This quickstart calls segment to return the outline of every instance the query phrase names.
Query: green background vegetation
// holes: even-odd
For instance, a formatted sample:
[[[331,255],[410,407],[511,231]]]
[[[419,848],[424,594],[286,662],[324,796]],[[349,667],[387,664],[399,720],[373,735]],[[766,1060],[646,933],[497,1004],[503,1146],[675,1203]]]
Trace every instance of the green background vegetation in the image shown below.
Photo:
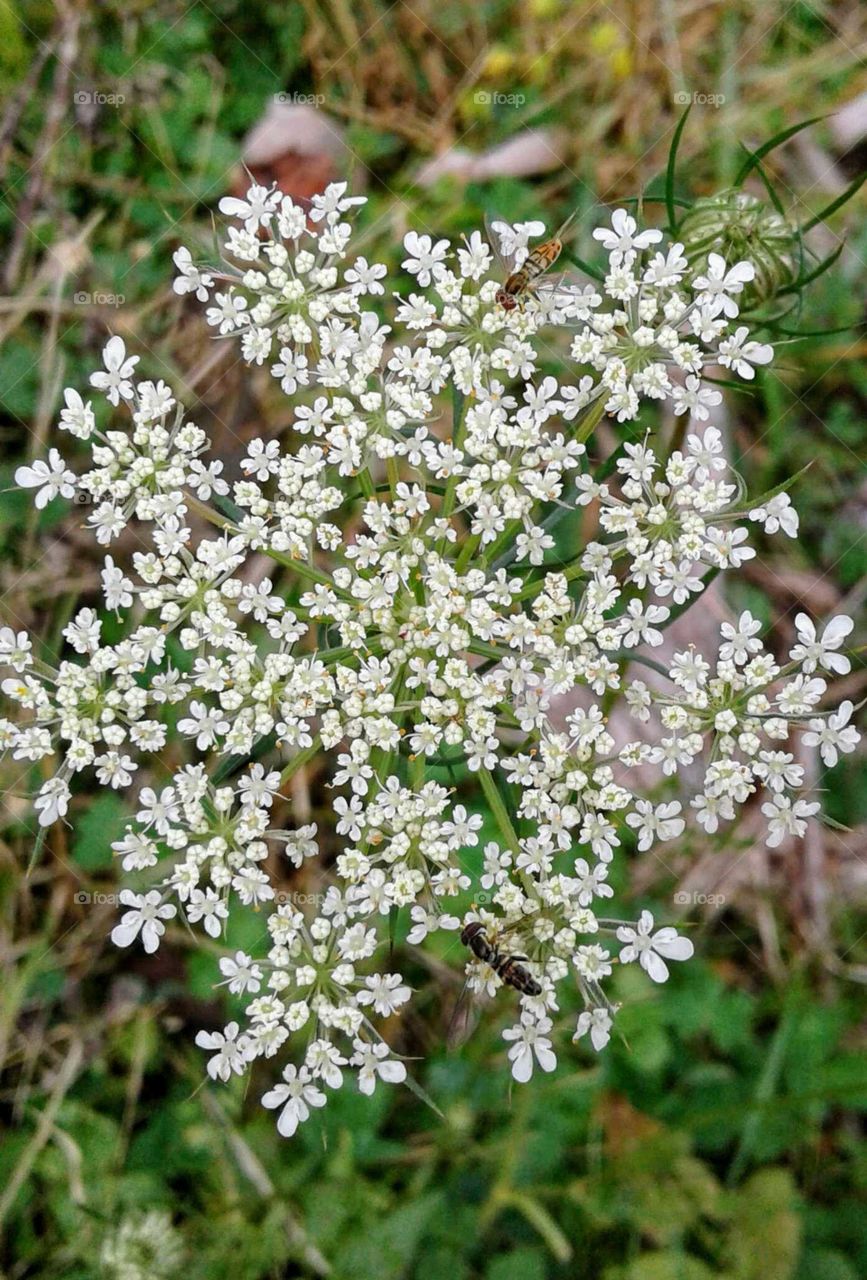
[[[721,893],[716,868],[744,853],[749,875],[726,879],[723,911],[690,910],[699,957],[660,991],[636,973],[620,974],[621,1034],[599,1060],[583,1049],[563,1054],[557,1074],[511,1090],[499,1031],[510,1013],[500,1001],[457,1055],[442,1049],[460,978],[406,955],[401,963],[422,994],[396,1034],[442,1118],[405,1090],[380,1088],[370,1101],[344,1090],[288,1144],[258,1105],[274,1064],[260,1064],[250,1085],[203,1086],[203,1056],[191,1045],[196,1028],[220,1025],[228,1009],[214,987],[215,959],[177,932],[156,959],[116,952],[107,942],[115,881],[109,844],[123,826],[123,802],[107,792],[79,796],[71,833],[58,826],[36,851],[28,799],[37,771],[4,761],[0,861],[3,988],[0,1101],[9,1132],[0,1153],[0,1206],[8,1277],[170,1276],[234,1280],[284,1276],[445,1280],[857,1280],[867,1274],[864,877],[867,768],[852,759],[820,780],[830,816],[850,828],[772,859],[741,837],[674,853],[669,863],[620,868],[618,890],[668,916],[676,886],[704,859],[692,892]],[[394,261],[408,226],[454,234],[480,224],[484,210],[554,219],[579,206],[578,252],[592,256],[589,230],[600,207],[658,184],[684,93],[724,94],[723,107],[696,104],[683,139],[680,183],[693,195],[726,187],[750,147],[803,117],[839,107],[867,89],[865,15],[856,3],[566,3],[561,0],[259,3],[108,0],[92,7],[0,0],[3,282],[0,286],[0,488],[8,490],[16,463],[46,451],[64,384],[82,386],[111,330],[143,354],[141,370],[175,384],[229,462],[239,439],[280,430],[287,411],[274,387],[251,382],[230,359],[211,367],[211,342],[194,310],[170,292],[171,254],[179,243],[208,246],[215,202],[236,181],[240,140],[276,92],[313,94],[346,135],[348,177],[367,186],[370,250]],[[801,541],[762,548],[762,564],[726,587],[731,605],[750,608],[783,638],[795,610],[861,609],[867,559],[863,300],[867,293],[867,231],[863,191],[823,230],[822,253],[847,240],[837,266],[810,293],[801,327],[841,331],[793,343],[732,411],[734,460],[755,494],[814,464],[792,495],[802,514]],[[23,493],[4,492],[0,512],[0,611],[3,623],[34,629],[51,649],[80,597],[94,597],[98,558],[77,514],[59,501],[37,515]],[[531,127],[564,130],[567,166],[527,180],[500,171],[487,182],[416,184],[420,164],[452,144],[480,153]],[[842,156],[822,123],[773,157],[772,178],[796,221],[808,221],[864,164],[863,149]],[[120,1223],[163,1209],[174,1223],[176,1256],[124,1272],[99,1260]],[[75,92],[124,97],[83,112]],[[123,295],[123,305],[75,302],[77,293]],[[863,697],[864,670],[855,668],[846,696]]]

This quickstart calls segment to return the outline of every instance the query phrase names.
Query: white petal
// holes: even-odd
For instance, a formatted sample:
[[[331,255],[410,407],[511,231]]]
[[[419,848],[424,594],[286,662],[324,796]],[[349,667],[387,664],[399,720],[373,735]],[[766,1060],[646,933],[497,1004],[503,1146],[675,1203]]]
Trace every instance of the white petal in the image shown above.
[[[113,371],[117,371],[122,364],[125,358],[125,344],[122,338],[115,334],[108,342],[104,348],[103,353],[103,358],[106,369]]]
[[[250,207],[247,202],[234,197],[223,197],[220,201],[218,207],[221,212],[229,216],[247,217],[250,212]]]
[[[264,1094],[261,1100],[263,1106],[269,1109],[273,1109],[282,1105],[285,1101],[288,1091],[286,1084],[279,1084]]]
[[[126,947],[132,944],[138,934],[141,921],[137,918],[134,923],[120,923],[112,930],[111,939],[114,944],[119,947]]]
[[[668,959],[682,961],[687,960],[694,955],[694,945],[688,938],[677,935],[676,931],[668,927],[657,932],[652,941],[654,951]]]
[[[285,1137],[289,1137],[293,1136],[298,1126],[299,1118],[296,1102],[293,1100],[281,1111],[277,1121],[277,1128],[279,1133]]]
[[[653,981],[658,983],[662,983],[666,981],[669,975],[668,969],[661,957],[657,955],[654,951],[650,950],[643,953],[640,958],[640,963]]]
[[[800,639],[807,643],[812,643],[815,639],[815,628],[811,619],[804,613],[798,613],[795,618],[795,625]]]
[[[515,1080],[525,1084],[531,1078],[533,1071],[533,1056],[530,1047],[525,1043],[514,1047],[508,1054],[512,1059],[512,1075]]]
[[[830,620],[824,629],[822,639],[825,644],[833,644],[840,643],[852,631],[854,624],[853,620],[845,615],[837,615]]]
[[[538,1044],[535,1049],[537,1060],[543,1071],[550,1072],[554,1070],[557,1064],[557,1059],[555,1054],[551,1048]]]
[[[406,1069],[403,1063],[393,1059],[387,1059],[378,1065],[378,1072],[380,1078],[389,1083],[400,1083],[404,1081],[406,1077]]]
[[[159,947],[160,938],[164,932],[164,927],[156,921],[151,920],[145,922],[142,928],[142,941],[145,952],[152,955]]]
[[[39,461],[33,466],[19,466],[14,474],[15,483],[22,487],[33,487],[45,484],[49,473],[45,462]]]

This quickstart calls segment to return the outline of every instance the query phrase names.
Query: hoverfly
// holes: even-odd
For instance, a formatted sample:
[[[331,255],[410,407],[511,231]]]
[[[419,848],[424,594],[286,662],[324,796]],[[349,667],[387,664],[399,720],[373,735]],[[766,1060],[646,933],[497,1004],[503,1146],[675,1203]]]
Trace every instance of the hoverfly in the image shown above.
[[[532,976],[527,968],[521,962],[525,957],[512,954],[502,955],[496,945],[490,942],[485,932],[484,927],[479,921],[471,921],[463,930],[460,936],[462,944],[470,948],[476,958],[493,969],[504,983],[513,987],[521,993],[533,996],[541,995],[542,987]]]
[[[574,210],[551,238],[531,250],[520,267],[510,270],[508,276],[495,296],[495,301],[507,311],[513,311],[535,289],[537,280],[559,259],[563,246],[563,234],[577,215],[578,210]],[[496,256],[500,257],[498,248],[499,238],[489,225],[488,236]]]
[[[460,941],[471,950],[476,959],[494,971],[504,984],[509,985],[523,994],[534,997],[541,994],[542,987],[522,962],[526,957],[511,953],[502,953],[498,944],[489,939],[481,922],[472,920],[461,932]],[[456,1048],[466,1040],[476,1020],[472,988],[468,979],[464,986],[451,1018],[447,1035],[447,1042],[450,1048]]]

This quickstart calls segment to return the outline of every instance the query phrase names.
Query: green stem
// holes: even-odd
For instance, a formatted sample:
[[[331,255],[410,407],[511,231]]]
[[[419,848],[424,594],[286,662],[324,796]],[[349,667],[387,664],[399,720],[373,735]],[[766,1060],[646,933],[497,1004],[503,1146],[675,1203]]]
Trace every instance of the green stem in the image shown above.
[[[426,778],[426,758],[423,752],[419,752],[415,756],[411,756],[409,760],[409,780],[413,791],[417,793],[421,791],[425,784]]]
[[[500,649],[481,640],[474,639],[469,642],[468,647],[471,653],[498,661],[501,661],[510,656],[511,651],[504,649]]]
[[[588,440],[604,415],[605,411],[601,395],[588,409],[585,415],[579,422],[575,438],[580,443],[586,444]]]
[[[490,770],[482,766],[479,770],[479,777],[482,789],[503,836],[505,842],[510,850],[517,856],[521,851],[520,841],[506,806]]]
[[[532,599],[544,589],[547,575],[551,573],[562,574],[569,582],[586,575],[581,566],[580,558],[558,568],[553,566],[548,568],[544,577],[525,585],[516,596],[516,600]]]
[[[317,735],[309,746],[300,750],[289,762],[281,773],[280,788],[299,770],[313,759],[322,749],[321,737]]]
[[[480,535],[471,535],[466,541],[458,557],[455,565],[455,569],[458,574],[464,573],[469,563],[472,559],[476,552],[480,542]]]
[[[505,528],[486,551],[485,556],[486,562],[495,566],[497,561],[504,552],[511,547],[523,526],[523,519],[517,519],[508,523]]]
[[[393,501],[396,496],[396,492],[400,477],[399,469],[397,460],[393,455],[386,460],[386,469],[390,492]]]
[[[483,766],[479,770],[479,776],[483,792],[502,834],[504,841],[516,859],[521,852],[521,843],[507,808],[491,772]],[[516,873],[528,898],[535,900],[539,899],[537,889],[530,875],[524,870],[516,869]]]
[[[364,467],[357,473],[357,477],[362,494],[367,499],[375,497],[376,490],[374,484],[370,471],[368,467]]]
[[[461,448],[463,436],[465,397],[453,386],[452,391],[452,444],[457,451]],[[447,519],[451,517],[455,505],[458,476],[456,472],[448,477],[440,515]],[[438,556],[444,556],[448,545],[447,540],[443,537],[437,545],[437,552]]]

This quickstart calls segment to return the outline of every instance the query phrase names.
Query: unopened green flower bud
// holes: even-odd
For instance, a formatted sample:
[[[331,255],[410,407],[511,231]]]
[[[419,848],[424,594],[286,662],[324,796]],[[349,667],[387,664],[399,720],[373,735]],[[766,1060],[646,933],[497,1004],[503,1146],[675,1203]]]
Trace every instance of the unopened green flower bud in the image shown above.
[[[740,189],[731,189],[712,196],[699,198],[685,215],[677,232],[697,275],[703,273],[710,253],[720,254],[729,266],[744,260],[751,262],[755,269],[755,279],[745,287],[741,296],[741,310],[746,311],[770,301],[780,289],[795,280],[798,248],[798,233],[785,217],[756,197]]]

